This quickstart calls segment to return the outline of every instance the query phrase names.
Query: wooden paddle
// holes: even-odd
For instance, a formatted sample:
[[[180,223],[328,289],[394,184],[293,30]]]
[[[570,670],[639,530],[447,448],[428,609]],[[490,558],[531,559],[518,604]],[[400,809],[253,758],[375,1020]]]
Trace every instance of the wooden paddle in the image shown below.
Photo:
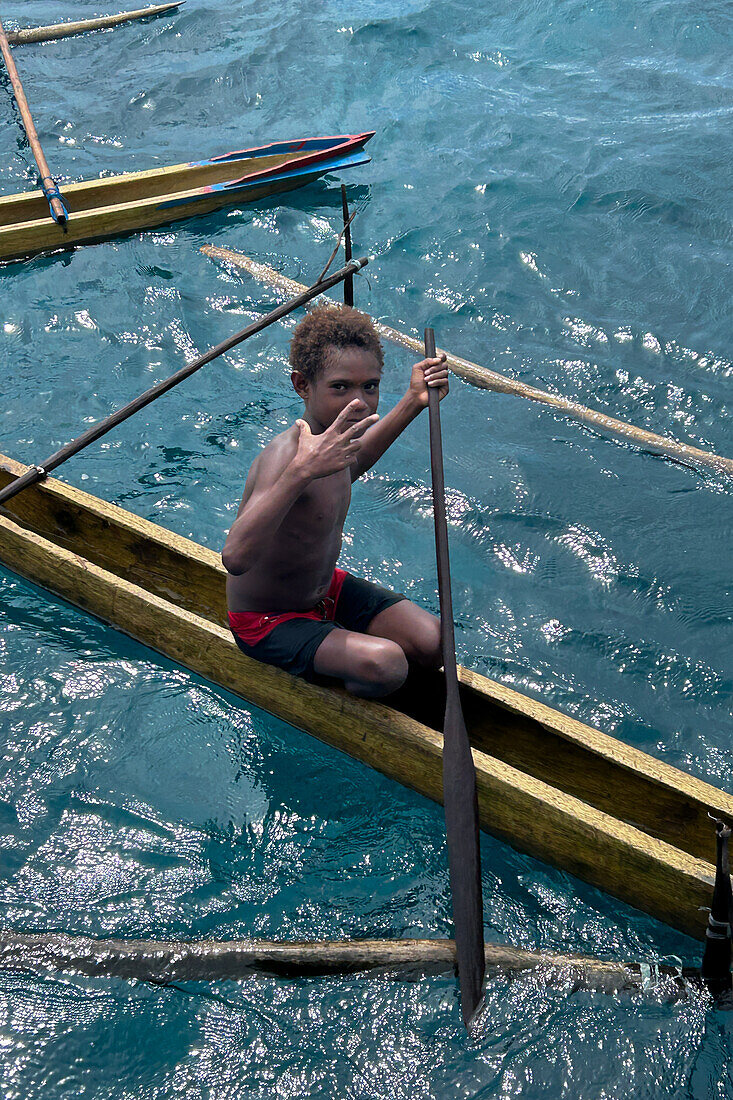
[[[51,176],[49,168],[39,140],[6,34],[0,21],[0,47],[29,142],[37,164],[40,176],[40,185],[47,200],[54,220],[64,228],[69,216],[58,186]]]
[[[33,466],[25,473],[0,491],[0,504],[8,500],[24,489],[44,479],[51,471],[193,374],[211,361],[300,307],[368,264],[368,258],[362,257],[350,263],[324,280],[320,280],[301,294],[277,307],[264,317],[231,336],[166,379],[156,384],[115,412],[92,426],[78,437],[53,454],[40,465]]]
[[[482,1000],[482,989],[485,973],[478,811],[475,771],[460,699],[454,633],[439,400],[437,387],[428,389],[430,442],[435,531],[441,622],[441,636],[446,688],[446,705],[443,730],[443,789],[455,936],[463,1020],[467,1029]],[[436,353],[434,331],[428,327],[425,331],[425,358],[434,358]]]

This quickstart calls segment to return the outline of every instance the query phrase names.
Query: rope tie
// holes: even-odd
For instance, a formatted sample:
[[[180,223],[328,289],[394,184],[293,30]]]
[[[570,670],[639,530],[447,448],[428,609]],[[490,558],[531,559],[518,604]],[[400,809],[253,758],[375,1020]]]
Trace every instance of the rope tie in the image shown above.
[[[41,177],[40,185],[45,197],[49,203],[54,220],[59,223],[60,219],[53,209],[51,204],[54,199],[60,203],[64,212],[64,220],[67,220],[69,215],[64,199],[55,180],[50,176]]]

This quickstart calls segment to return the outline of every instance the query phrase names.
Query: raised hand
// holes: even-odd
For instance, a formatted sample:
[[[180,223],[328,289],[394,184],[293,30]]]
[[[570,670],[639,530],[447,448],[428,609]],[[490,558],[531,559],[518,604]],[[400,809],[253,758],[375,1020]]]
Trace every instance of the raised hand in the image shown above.
[[[299,432],[297,450],[292,462],[312,479],[318,479],[341,471],[355,463],[359,454],[360,438],[368,428],[380,418],[376,413],[355,421],[358,407],[363,403],[356,398],[344,408],[329,427],[322,434],[314,435],[306,421],[301,419],[295,422]]]
[[[428,388],[438,387],[440,401],[449,393],[449,369],[445,366],[446,354],[442,352],[434,358],[427,358],[413,366],[409,389],[413,396],[423,408],[428,406]]]

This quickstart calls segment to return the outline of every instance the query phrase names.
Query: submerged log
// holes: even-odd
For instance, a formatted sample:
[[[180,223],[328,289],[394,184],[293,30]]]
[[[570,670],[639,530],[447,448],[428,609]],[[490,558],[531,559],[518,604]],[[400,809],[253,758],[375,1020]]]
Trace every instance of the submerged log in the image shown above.
[[[705,467],[723,474],[733,474],[733,459],[719,455],[641,428],[588,407],[561,395],[552,394],[450,353],[446,352],[447,364],[453,373],[475,387],[512,395],[548,406],[555,412],[590,426],[602,434],[624,439],[645,450],[659,453],[696,468]],[[246,271],[256,279],[290,295],[302,290],[302,284],[283,275],[267,265],[251,259],[244,254],[218,246],[208,245],[200,248],[204,254]],[[374,319],[374,325],[380,336],[415,352],[422,358],[424,353],[423,344],[416,338]]]
[[[451,940],[373,940],[282,942],[257,940],[221,941],[161,941],[122,939],[100,939],[56,933],[26,934],[0,931],[0,970],[62,971],[96,977],[105,976],[164,984],[177,981],[216,981],[271,977],[286,979],[333,977],[351,974],[414,982],[422,977],[456,973],[455,943]],[[532,951],[495,943],[485,943],[486,980],[533,971],[550,984],[611,994],[652,988],[673,1000],[683,999],[699,980],[697,971],[668,966],[604,961],[585,956]]]

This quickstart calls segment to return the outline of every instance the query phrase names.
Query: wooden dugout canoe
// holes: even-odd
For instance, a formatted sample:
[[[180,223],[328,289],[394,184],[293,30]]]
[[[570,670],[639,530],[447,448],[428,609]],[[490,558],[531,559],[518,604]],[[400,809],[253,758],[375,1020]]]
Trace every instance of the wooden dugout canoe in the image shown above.
[[[207,160],[63,185],[63,195],[70,215],[65,231],[49,217],[47,201],[40,190],[0,197],[0,260],[18,259],[43,251],[66,248],[161,225],[236,204],[250,202],[298,188],[325,174],[364,164],[370,160],[363,148],[374,132],[282,142],[225,154]]]
[[[8,568],[77,605],[202,676],[438,802],[441,798],[441,675],[428,673],[415,678],[389,704],[358,699],[343,692],[310,685],[249,659],[237,649],[225,624],[224,570],[218,554],[53,478],[14,497],[0,513],[0,559]],[[474,753],[482,827],[523,851],[567,871],[681,931],[702,939],[714,880],[715,835],[707,811],[733,821],[733,797],[603,733],[471,671],[460,669],[463,707]],[[27,467],[0,455],[0,488],[27,471]]]

